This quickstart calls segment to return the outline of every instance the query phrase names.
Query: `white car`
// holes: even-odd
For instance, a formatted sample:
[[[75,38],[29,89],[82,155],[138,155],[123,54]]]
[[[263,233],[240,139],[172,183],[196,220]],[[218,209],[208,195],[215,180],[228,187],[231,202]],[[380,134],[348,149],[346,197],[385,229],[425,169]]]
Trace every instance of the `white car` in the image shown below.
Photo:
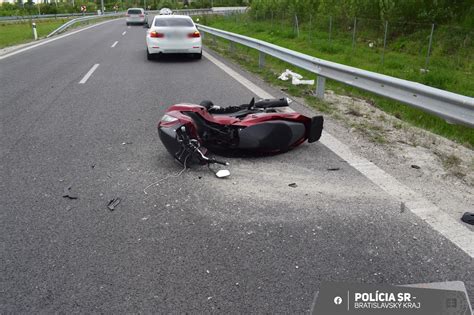
[[[171,9],[167,8],[163,8],[159,11],[159,15],[172,15],[173,13]]]
[[[190,16],[174,15],[159,15],[154,17],[153,21],[148,30],[146,35],[147,55],[147,59],[150,60],[155,56],[169,53],[190,54],[197,59],[201,59],[202,55],[202,40],[201,35]]]
[[[126,17],[126,25],[135,24],[146,24],[147,22],[147,14],[143,8],[130,8],[127,10]]]

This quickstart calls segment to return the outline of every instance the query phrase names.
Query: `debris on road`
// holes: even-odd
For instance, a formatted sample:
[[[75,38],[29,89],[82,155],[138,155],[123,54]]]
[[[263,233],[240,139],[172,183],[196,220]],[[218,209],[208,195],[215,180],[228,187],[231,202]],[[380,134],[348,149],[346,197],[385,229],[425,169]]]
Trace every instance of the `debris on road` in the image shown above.
[[[118,196],[117,198],[115,198],[109,201],[108,205],[107,206],[110,211],[114,211],[116,206],[121,202],[121,200]]]
[[[294,188],[298,187],[296,183],[291,183],[287,186]]]
[[[133,142],[123,142],[122,145],[126,145],[133,144]]]
[[[418,169],[422,168],[421,167],[417,165],[413,164],[412,166],[411,164],[411,168]]]
[[[406,206],[404,202],[401,202],[400,209],[400,213],[404,213],[406,210]]]
[[[64,188],[63,195],[62,197],[67,198],[72,200],[77,199],[79,197],[71,192],[72,185],[73,184],[69,185]]]
[[[474,225],[474,213],[470,212],[465,212],[462,217],[461,220],[466,223],[472,225]]]
[[[295,85],[314,85],[314,80],[301,80],[303,79],[302,75],[299,74],[291,71],[292,70],[287,69],[277,78],[284,81],[290,80],[289,79],[291,76],[292,80],[292,84]]]
[[[327,168],[328,171],[337,171],[341,169],[338,167],[330,167],[332,168]]]

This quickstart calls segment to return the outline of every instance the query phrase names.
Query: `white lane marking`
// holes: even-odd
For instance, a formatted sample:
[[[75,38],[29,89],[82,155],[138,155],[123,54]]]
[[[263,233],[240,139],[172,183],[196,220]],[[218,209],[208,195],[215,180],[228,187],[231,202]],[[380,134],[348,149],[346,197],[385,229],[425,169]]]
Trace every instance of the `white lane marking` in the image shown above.
[[[94,64],[92,67],[85,75],[81,80],[79,83],[80,84],[85,84],[89,78],[90,78],[93,73],[99,66],[99,64]]]
[[[92,25],[78,30],[51,38],[52,39],[42,41],[38,43],[12,52],[4,55],[0,56],[0,60],[4,59],[29,50],[46,44],[55,41],[75,34],[89,29],[95,27],[102,25],[106,23],[109,23],[116,20],[110,20]]]
[[[340,157],[346,161],[353,167],[395,199],[403,202],[408,209],[457,246],[472,258],[474,258],[474,234],[466,227],[448,215],[421,195],[411,190],[406,186],[368,160],[351,152],[350,148],[324,130],[320,142]],[[205,57],[256,95],[262,98],[272,98],[271,95],[224,64],[206,52],[202,51]]]
[[[111,48],[114,48],[118,43],[118,41],[115,41],[111,46]]]
[[[210,60],[213,63],[223,70],[225,72],[235,79],[245,87],[261,98],[267,99],[272,98],[272,95],[271,95],[265,91],[254,84],[250,81],[239,74],[212,56],[207,53],[208,52],[203,51],[203,56]]]
[[[126,32],[125,30],[122,34],[122,36],[126,34]]]

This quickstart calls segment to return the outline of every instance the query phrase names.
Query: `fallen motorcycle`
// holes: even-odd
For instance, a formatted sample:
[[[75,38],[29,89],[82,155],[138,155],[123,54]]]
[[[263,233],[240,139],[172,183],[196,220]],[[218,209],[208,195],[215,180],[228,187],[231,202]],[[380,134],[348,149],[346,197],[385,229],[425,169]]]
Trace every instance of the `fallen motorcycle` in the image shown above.
[[[169,153],[184,166],[196,163],[201,164],[217,164],[228,165],[228,163],[206,156],[208,151],[226,155],[236,153],[274,154],[288,151],[308,140],[309,144],[320,139],[323,127],[323,116],[317,116],[310,118],[294,111],[290,108],[288,98],[260,100],[256,102],[253,98],[250,103],[237,106],[223,107],[214,106],[211,101],[203,101],[200,105],[190,104],[177,104],[168,108],[158,125],[158,130],[160,138]]]

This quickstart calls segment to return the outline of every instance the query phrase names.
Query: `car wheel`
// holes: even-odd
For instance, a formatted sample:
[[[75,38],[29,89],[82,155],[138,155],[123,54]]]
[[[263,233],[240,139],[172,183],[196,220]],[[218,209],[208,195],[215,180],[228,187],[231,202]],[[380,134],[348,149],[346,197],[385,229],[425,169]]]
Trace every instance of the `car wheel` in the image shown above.
[[[126,25],[129,26],[129,23],[127,21]]]
[[[147,56],[147,60],[153,60],[153,55],[149,53],[148,49],[146,49]]]
[[[194,58],[200,60],[198,59],[202,59],[202,52],[200,53],[196,53],[194,54]]]

